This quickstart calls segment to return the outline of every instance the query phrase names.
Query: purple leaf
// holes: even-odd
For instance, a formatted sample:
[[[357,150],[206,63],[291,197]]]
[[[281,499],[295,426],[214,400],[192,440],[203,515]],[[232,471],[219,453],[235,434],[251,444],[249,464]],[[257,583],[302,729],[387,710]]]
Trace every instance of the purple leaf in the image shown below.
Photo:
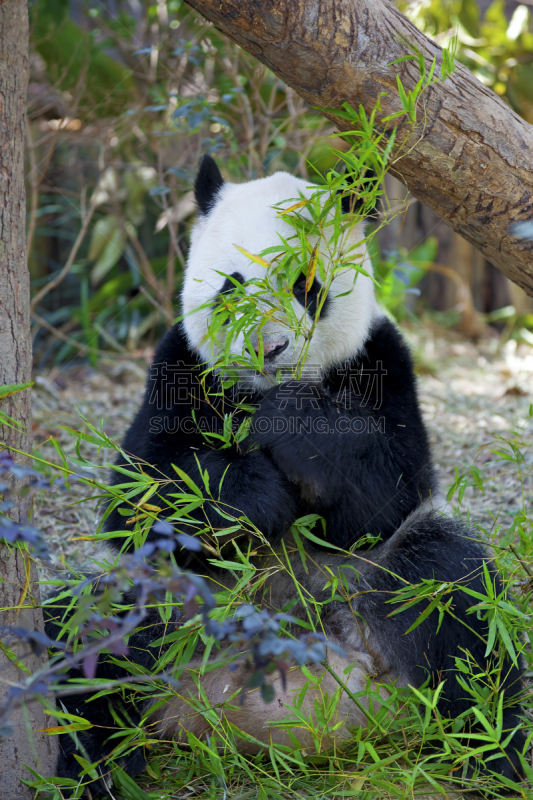
[[[176,540],[183,548],[191,551],[198,552],[202,550],[202,546],[199,539],[183,533],[178,533],[176,536]]]
[[[165,520],[158,520],[153,526],[153,531],[159,534],[167,536],[172,536],[174,533],[174,527],[170,523]]]
[[[113,655],[122,656],[127,656],[129,652],[129,649],[125,642],[118,640],[109,646],[109,650]]]
[[[170,539],[166,539],[164,540],[159,540],[155,543],[157,548],[158,548],[162,551],[167,552],[172,552],[176,546],[176,542]]]
[[[184,609],[186,614],[189,618],[193,618],[197,614],[198,610],[198,605],[197,600],[193,599],[188,601],[184,604]]]
[[[188,586],[185,595],[185,602],[188,602],[196,596],[197,590],[196,586],[191,582]]]
[[[83,661],[83,672],[86,678],[90,680],[94,679],[96,672],[98,661],[98,654],[96,653],[85,657]]]

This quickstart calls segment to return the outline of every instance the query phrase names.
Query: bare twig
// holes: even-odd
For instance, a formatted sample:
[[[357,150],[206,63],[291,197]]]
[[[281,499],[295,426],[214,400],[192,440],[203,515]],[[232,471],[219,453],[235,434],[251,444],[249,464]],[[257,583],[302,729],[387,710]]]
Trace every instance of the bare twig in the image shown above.
[[[172,306],[172,298],[168,296],[159,283],[144,249],[135,233],[128,226],[127,234],[138,256],[141,270],[144,278],[154,291],[161,305],[161,309],[169,323],[173,322],[174,316]]]
[[[62,282],[72,267],[80,247],[85,237],[97,204],[93,201],[98,189],[96,189],[92,196],[89,208],[83,220],[81,228],[71,250],[68,258],[64,266],[57,276],[44,286],[42,288],[33,299],[31,305],[32,314],[38,304],[48,293]]]
[[[81,344],[71,337],[67,335],[47,321],[36,312],[32,310],[32,316],[35,321],[47,329],[48,331],[61,340],[73,346],[83,353],[87,352],[105,355],[109,355],[109,352],[95,348],[85,344]]]
[[[166,309],[162,307],[162,306],[147,290],[145,286],[140,286],[139,289],[140,291],[155,308],[168,319],[168,314]],[[175,315],[171,315],[171,320],[173,321]]]

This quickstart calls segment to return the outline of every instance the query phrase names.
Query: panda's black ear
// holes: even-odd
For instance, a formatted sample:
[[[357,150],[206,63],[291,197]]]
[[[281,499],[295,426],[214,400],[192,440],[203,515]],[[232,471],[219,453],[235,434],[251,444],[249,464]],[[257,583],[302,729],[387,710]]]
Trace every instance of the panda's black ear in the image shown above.
[[[206,214],[210,211],[214,204],[218,193],[223,185],[224,181],[215,160],[209,155],[204,155],[200,163],[199,170],[196,177],[194,187],[195,198],[201,213]]]
[[[341,201],[342,212],[348,214],[352,214],[360,212],[366,206],[365,202],[355,194],[343,194]],[[375,171],[371,168],[367,168],[364,175],[365,179],[369,179],[372,183],[377,181]],[[377,215],[377,209],[375,206],[372,208],[366,208],[365,219],[375,218]]]

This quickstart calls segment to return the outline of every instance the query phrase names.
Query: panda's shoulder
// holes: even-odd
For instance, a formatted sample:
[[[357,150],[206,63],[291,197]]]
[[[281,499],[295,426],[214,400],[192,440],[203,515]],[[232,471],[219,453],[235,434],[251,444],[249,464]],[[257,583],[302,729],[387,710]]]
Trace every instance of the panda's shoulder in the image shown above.
[[[184,393],[191,397],[198,392],[199,379],[206,365],[200,359],[198,355],[190,346],[182,323],[180,322],[169,329],[157,347],[147,374],[144,399],[133,426],[136,432],[130,431],[137,438],[139,434],[139,427],[147,426],[147,421],[155,413],[159,413],[164,407],[167,411],[175,408],[175,390],[181,389],[180,397]]]
[[[380,359],[390,361],[399,358],[402,363],[407,362],[411,365],[412,361],[410,349],[403,335],[395,323],[388,317],[383,314],[375,318],[369,330],[367,339],[362,352],[362,356],[372,361]]]
[[[374,318],[368,329],[363,345],[340,367],[350,371],[363,371],[381,369],[384,375],[393,378],[400,375],[404,377],[413,375],[413,361],[409,347],[397,326],[384,313]],[[334,371],[339,375],[339,367],[337,366]]]
[[[152,365],[163,364],[181,365],[188,367],[196,368],[201,364],[198,356],[190,346],[182,322],[178,322],[168,330],[156,349],[153,358]]]

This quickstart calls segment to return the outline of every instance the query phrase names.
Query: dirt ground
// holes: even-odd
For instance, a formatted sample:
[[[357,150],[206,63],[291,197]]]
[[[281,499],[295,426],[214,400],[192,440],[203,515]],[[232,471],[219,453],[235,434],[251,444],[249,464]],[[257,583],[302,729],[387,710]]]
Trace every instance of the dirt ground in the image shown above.
[[[474,462],[485,478],[484,494],[473,488],[467,489],[462,506],[462,512],[469,511],[488,533],[496,535],[499,524],[504,529],[525,498],[533,496],[533,421],[528,414],[533,398],[533,347],[512,341],[502,344],[497,336],[489,333],[475,344],[452,333],[432,328],[429,324],[420,324],[405,331],[416,358],[423,413],[430,432],[436,465],[444,491],[454,482],[456,469],[463,474]],[[34,434],[38,454],[58,463],[58,456],[51,444],[43,444],[51,435],[60,443],[67,457],[76,457],[74,436],[61,427],[83,429],[80,414],[97,427],[101,425],[109,436],[119,441],[141,400],[146,369],[152,353],[147,350],[129,358],[111,355],[100,359],[97,369],[81,363],[71,363],[37,375],[33,398]],[[35,524],[45,531],[53,553],[53,559],[58,565],[64,560],[80,565],[91,555],[95,544],[78,539],[95,532],[97,514],[96,503],[87,486],[75,482],[69,492],[52,488],[34,499]],[[521,436],[524,462],[519,470],[515,463],[496,460],[490,449],[511,430]],[[102,466],[113,453],[85,447],[93,463]],[[93,468],[94,474],[105,481],[106,470]]]

